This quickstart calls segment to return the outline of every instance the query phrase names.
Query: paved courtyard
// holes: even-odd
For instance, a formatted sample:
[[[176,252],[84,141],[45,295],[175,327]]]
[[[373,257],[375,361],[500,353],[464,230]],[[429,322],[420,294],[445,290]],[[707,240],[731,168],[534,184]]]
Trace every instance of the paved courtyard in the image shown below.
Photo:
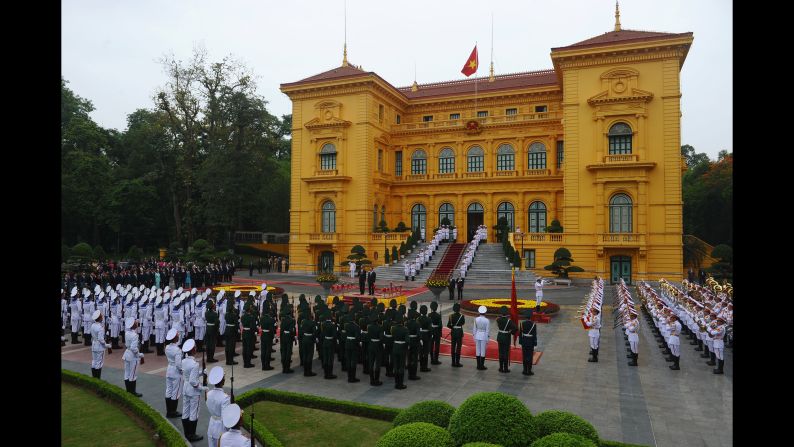
[[[538,324],[538,350],[543,352],[540,362],[533,367],[534,376],[522,376],[520,364],[511,364],[511,374],[499,374],[497,362],[486,362],[487,371],[477,371],[475,359],[462,359],[463,368],[451,368],[449,356],[440,356],[441,365],[432,366],[432,372],[420,373],[421,381],[406,381],[407,390],[394,390],[392,379],[381,374],[382,387],[371,387],[359,368],[357,373],[362,382],[349,384],[336,361],[333,372],[340,377],[335,380],[323,380],[319,360],[315,359],[313,370],[320,373],[315,377],[304,377],[298,364],[297,347],[293,353],[293,374],[281,374],[277,352],[274,371],[261,371],[261,358],[255,359],[256,368],[243,369],[241,356],[234,370],[236,395],[252,388],[265,387],[395,407],[405,407],[422,400],[439,399],[457,406],[473,393],[484,391],[500,391],[514,395],[523,401],[534,414],[551,409],[571,411],[590,421],[604,439],[661,447],[733,445],[733,350],[725,349],[725,375],[713,375],[712,370],[686,340],[682,340],[680,371],[670,370],[644,318],[640,318],[641,324],[638,367],[628,367],[624,340],[620,327],[612,329],[612,287],[606,287],[604,313],[599,363],[588,363],[589,342],[577,318],[577,311],[589,289],[584,287],[546,287],[544,299],[560,305],[562,310],[552,318],[551,324]],[[165,414],[163,395],[166,360],[149,353],[139,375],[138,390],[155,409]],[[304,293],[310,298],[323,292],[311,277],[277,273],[249,276],[247,271],[238,280],[264,281],[284,288],[289,295]],[[62,350],[62,367],[90,374],[90,347],[67,344]],[[115,350],[107,359],[102,378],[117,385],[123,385],[122,351]],[[510,288],[466,285],[463,298],[510,297]],[[453,303],[446,292],[441,294],[440,311],[445,325]],[[206,434],[207,412],[203,401],[197,433]],[[222,347],[216,351],[217,362],[207,367],[221,365],[229,375],[232,367],[224,364],[224,353]],[[412,298],[422,303],[434,300],[432,293],[419,290]],[[519,298],[534,298],[534,289],[522,284],[518,292]],[[474,317],[467,316],[465,330],[470,333]],[[492,339],[497,330],[492,323]],[[171,419],[181,429],[179,421]],[[632,286],[632,295],[638,300]],[[410,287],[422,286],[417,282]]]

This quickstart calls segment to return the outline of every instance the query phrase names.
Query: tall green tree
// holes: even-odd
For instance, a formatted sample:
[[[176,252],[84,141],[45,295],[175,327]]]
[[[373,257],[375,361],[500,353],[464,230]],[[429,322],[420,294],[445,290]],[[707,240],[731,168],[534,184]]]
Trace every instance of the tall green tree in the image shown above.
[[[684,233],[694,235],[713,245],[723,243],[732,244],[732,227],[733,223],[732,206],[732,169],[733,161],[732,154],[722,151],[717,161],[712,161],[704,154],[696,154],[692,156],[692,160],[699,160],[696,164],[690,165],[682,180],[683,192],[683,213]],[[682,148],[682,154],[686,149]]]

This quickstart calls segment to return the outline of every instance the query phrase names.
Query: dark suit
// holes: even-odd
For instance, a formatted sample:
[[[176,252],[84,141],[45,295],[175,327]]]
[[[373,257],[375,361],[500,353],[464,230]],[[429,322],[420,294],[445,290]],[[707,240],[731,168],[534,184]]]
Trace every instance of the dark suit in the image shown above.
[[[368,284],[369,288],[369,295],[373,295],[374,293],[374,289],[376,278],[376,274],[374,270],[370,272],[369,273],[367,279]]]
[[[449,300],[454,300],[455,298],[455,290],[457,283],[456,279],[452,277],[449,281],[448,288],[450,296]]]
[[[462,292],[464,285],[464,278],[460,278],[457,280],[458,300],[462,300]]]
[[[359,274],[359,282],[360,294],[363,295],[365,291],[366,280],[367,278],[367,273],[366,271],[362,269]]]

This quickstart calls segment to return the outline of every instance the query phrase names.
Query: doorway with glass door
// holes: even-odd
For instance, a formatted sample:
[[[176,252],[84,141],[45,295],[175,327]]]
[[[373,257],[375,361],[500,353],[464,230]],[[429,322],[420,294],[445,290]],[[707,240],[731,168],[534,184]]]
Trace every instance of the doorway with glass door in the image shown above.
[[[619,283],[621,277],[627,285],[631,284],[631,256],[610,256],[611,272],[610,276],[611,278],[610,284],[615,284]]]

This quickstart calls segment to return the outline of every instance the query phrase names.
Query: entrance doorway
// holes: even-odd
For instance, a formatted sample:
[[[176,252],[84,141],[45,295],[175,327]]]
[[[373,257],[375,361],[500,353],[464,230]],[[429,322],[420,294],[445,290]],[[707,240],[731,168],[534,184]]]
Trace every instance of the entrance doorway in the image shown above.
[[[627,285],[631,285],[631,257],[627,256],[613,256],[610,258],[611,264],[611,284],[619,283],[620,279],[622,277]]]
[[[323,273],[333,273],[334,269],[334,255],[332,251],[322,251],[318,259],[318,264],[317,268],[318,272]]]
[[[484,220],[484,210],[481,204],[475,202],[468,206],[467,212],[467,241],[471,241],[473,238],[479,226],[483,224]]]

